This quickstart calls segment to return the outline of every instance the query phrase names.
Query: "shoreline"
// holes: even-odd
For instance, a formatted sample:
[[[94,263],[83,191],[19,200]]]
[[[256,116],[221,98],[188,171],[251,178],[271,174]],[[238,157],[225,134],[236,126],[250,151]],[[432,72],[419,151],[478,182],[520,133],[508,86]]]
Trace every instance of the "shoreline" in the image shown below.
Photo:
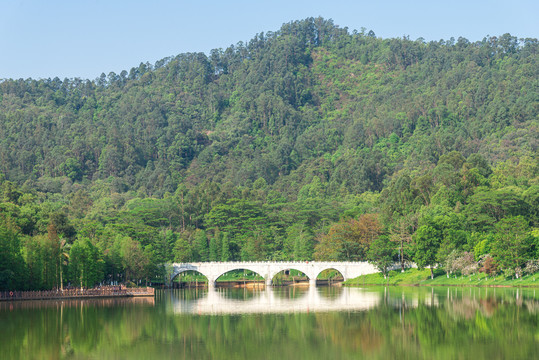
[[[485,285],[475,284],[419,284],[415,283],[411,284],[385,284],[377,283],[353,284],[344,284],[343,282],[342,286],[349,287],[355,287],[355,288],[367,286],[381,286],[404,287],[461,287],[490,288],[531,288],[529,289],[539,288],[539,285],[517,285],[489,284]]]
[[[351,286],[355,287],[368,286],[412,286],[421,287],[430,286],[456,287],[511,288],[539,288],[539,273],[522,276],[518,278],[506,278],[502,275],[492,276],[488,276],[484,273],[480,273],[447,277],[444,272],[438,271],[433,279],[430,278],[430,269],[421,270],[415,269],[408,269],[403,272],[397,271],[391,271],[386,279],[381,273],[363,275],[359,277],[345,281],[342,286]]]

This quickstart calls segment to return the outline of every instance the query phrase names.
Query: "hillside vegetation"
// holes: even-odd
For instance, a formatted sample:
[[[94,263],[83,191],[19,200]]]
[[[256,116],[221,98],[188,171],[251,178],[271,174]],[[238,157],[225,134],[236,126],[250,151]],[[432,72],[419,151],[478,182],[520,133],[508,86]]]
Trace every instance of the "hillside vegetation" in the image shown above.
[[[204,53],[182,54],[90,80],[72,79],[3,79],[0,84],[0,289],[56,287],[65,284],[91,286],[99,282],[163,278],[163,269],[156,265],[169,261],[246,260],[264,259],[279,260],[374,260],[383,270],[390,261],[415,260],[421,267],[437,264],[451,272],[486,271],[511,276],[532,270],[539,253],[539,191],[537,150],[539,141],[538,39],[518,39],[508,34],[472,42],[464,38],[436,41],[379,38],[371,31],[351,32],[319,17],[284,24],[279,31],[258,34],[251,41]]]

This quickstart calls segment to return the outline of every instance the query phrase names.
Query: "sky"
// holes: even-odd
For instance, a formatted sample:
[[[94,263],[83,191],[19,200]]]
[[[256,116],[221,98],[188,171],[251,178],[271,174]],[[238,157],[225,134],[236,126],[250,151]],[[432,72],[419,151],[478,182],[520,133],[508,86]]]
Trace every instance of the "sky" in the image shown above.
[[[102,73],[127,71],[143,62],[152,63],[166,57],[188,52],[203,52],[207,54],[214,48],[225,48],[240,41],[247,42],[257,33],[278,30],[283,23],[318,16],[333,20],[339,27],[359,30],[363,27],[374,31],[377,37],[386,38],[408,36],[414,40],[421,37],[427,41],[463,37],[471,41],[482,40],[486,35],[497,36],[508,33],[519,38],[539,38],[539,0],[446,0],[394,1],[290,0],[242,1],[124,0],[0,0],[0,79],[13,78],[66,78],[96,79]]]

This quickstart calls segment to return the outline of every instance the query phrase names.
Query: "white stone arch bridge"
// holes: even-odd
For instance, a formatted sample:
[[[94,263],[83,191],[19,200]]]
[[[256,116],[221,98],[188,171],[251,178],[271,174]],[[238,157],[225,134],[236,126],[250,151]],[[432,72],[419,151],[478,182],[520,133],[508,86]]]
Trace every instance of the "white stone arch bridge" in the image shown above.
[[[345,280],[368,274],[380,272],[377,268],[368,262],[325,262],[304,261],[300,262],[202,262],[180,263],[173,263],[169,279],[170,282],[181,273],[187,271],[195,271],[200,273],[205,276],[208,280],[209,287],[214,287],[217,279],[222,275],[230,271],[244,269],[257,273],[264,278],[266,285],[271,285],[273,277],[280,272],[286,270],[297,270],[303,272],[309,279],[309,283],[312,287],[316,285],[316,279],[321,272],[328,269],[333,269],[339,271]]]

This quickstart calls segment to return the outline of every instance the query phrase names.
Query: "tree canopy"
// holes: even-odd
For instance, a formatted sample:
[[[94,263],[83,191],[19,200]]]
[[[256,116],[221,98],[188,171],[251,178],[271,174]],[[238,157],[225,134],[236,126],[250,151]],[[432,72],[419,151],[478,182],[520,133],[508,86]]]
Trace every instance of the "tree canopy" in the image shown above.
[[[518,39],[508,34],[472,42],[463,38],[427,42],[407,38],[383,39],[364,31],[352,32],[320,17],[286,23],[278,31],[257,34],[252,40],[209,52],[182,54],[92,79],[0,79],[0,249],[0,288],[49,288],[65,284],[89,286],[99,282],[160,278],[157,264],[175,260],[308,260],[312,259],[367,260],[372,253],[402,261],[415,259],[426,266],[444,262],[453,251],[471,253],[475,259],[490,254],[501,270],[523,268],[527,261],[537,258],[538,228],[538,40]],[[84,259],[89,257],[98,264],[88,269]]]

